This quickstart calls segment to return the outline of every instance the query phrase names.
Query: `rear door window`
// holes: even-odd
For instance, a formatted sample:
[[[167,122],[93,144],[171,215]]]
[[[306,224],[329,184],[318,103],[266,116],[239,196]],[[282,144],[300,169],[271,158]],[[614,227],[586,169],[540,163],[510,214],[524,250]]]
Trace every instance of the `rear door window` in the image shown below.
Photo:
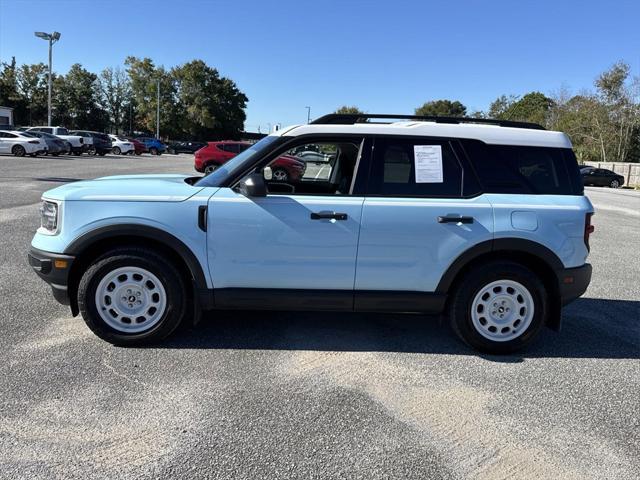
[[[410,197],[462,197],[463,168],[448,139],[425,137],[416,138],[379,138],[375,140],[372,170],[369,182],[368,194],[387,196]]]

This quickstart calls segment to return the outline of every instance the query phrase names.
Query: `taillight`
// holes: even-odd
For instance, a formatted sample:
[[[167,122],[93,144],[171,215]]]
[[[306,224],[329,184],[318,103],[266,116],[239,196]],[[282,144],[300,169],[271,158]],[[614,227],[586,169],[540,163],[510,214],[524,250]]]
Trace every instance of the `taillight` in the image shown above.
[[[584,241],[584,242],[588,250],[590,250],[589,240],[590,234],[594,232],[594,227],[591,223],[591,218],[592,220],[593,213],[587,213],[585,217]]]

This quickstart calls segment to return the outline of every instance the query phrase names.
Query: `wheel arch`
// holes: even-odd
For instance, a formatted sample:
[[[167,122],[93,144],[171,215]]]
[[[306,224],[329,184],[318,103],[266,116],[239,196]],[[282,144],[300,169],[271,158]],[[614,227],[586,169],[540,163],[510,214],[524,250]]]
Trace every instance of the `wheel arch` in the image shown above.
[[[64,253],[75,257],[69,275],[69,296],[71,309],[74,316],[78,314],[77,295],[77,288],[82,275],[93,259],[114,248],[130,246],[135,246],[152,249],[161,253],[173,262],[185,279],[188,287],[193,296],[194,301],[204,309],[212,308],[213,298],[208,287],[204,271],[202,266],[195,255],[186,244],[168,232],[150,226],[134,224],[104,226],[86,233],[76,239],[66,247]]]
[[[555,330],[559,330],[561,305],[560,288],[556,272],[561,270],[565,267],[559,257],[547,247],[531,240],[510,238],[512,239],[497,239],[481,242],[458,256],[443,275],[436,289],[436,293],[447,293],[452,291],[465,273],[478,264],[499,260],[511,260],[526,266],[540,277],[548,292],[550,301],[547,318],[545,320],[546,325]]]

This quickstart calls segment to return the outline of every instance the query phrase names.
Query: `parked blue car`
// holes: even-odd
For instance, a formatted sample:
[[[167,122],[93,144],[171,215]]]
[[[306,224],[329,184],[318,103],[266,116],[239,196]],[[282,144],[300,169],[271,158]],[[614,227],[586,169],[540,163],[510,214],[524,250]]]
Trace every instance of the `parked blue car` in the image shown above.
[[[147,148],[149,153],[153,155],[159,155],[165,152],[167,148],[166,145],[159,140],[155,138],[151,137],[137,137],[137,140],[145,144]]]
[[[125,175],[71,183],[43,193],[40,226],[32,242],[28,260],[37,274],[51,285],[55,299],[70,306],[73,315],[81,313],[88,327],[104,340],[121,346],[156,342],[170,335],[181,323],[195,322],[202,310],[233,309],[322,310],[326,311],[447,313],[454,332],[468,344],[483,352],[508,353],[528,345],[545,326],[559,330],[562,307],[584,293],[591,279],[591,267],[587,261],[594,208],[585,194],[569,138],[564,134],[517,122],[406,116],[409,121],[392,123],[362,122],[358,116],[330,115],[305,125],[282,129],[254,144],[206,176],[168,175]],[[313,150],[333,157],[329,162],[308,162],[301,180],[283,183],[273,174],[275,162],[283,156]]]

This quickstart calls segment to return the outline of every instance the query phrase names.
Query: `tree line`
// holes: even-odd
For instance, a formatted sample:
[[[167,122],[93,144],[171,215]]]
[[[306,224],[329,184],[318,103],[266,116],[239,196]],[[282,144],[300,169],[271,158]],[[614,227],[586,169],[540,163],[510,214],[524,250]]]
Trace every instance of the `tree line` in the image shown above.
[[[594,83],[594,90],[584,90],[572,96],[565,87],[550,96],[534,91],[520,96],[512,95],[502,95],[492,102],[487,111],[468,112],[467,108],[461,101],[444,99],[427,102],[415,109],[415,115],[487,118],[537,123],[548,129],[562,131],[570,135],[578,161],[629,162],[640,162],[640,78],[632,77],[630,66],[623,62],[618,62],[606,71],[598,75]],[[355,106],[342,106],[335,113],[365,113]]]
[[[117,133],[145,132],[153,134],[156,130],[156,111],[158,104],[158,87],[160,99],[160,134],[165,138],[185,138],[197,140],[209,140],[213,138],[238,139],[244,126],[247,97],[231,79],[221,76],[218,71],[201,60],[196,60],[168,69],[157,65],[149,58],[130,57],[126,58],[124,67],[106,68],[97,74],[89,71],[80,64],[73,64],[66,74],[52,73],[52,123],[72,129],[81,129]],[[14,57],[10,62],[0,64],[0,105],[14,108],[14,124],[19,125],[47,125],[47,111],[48,67],[43,63],[17,65]]]

